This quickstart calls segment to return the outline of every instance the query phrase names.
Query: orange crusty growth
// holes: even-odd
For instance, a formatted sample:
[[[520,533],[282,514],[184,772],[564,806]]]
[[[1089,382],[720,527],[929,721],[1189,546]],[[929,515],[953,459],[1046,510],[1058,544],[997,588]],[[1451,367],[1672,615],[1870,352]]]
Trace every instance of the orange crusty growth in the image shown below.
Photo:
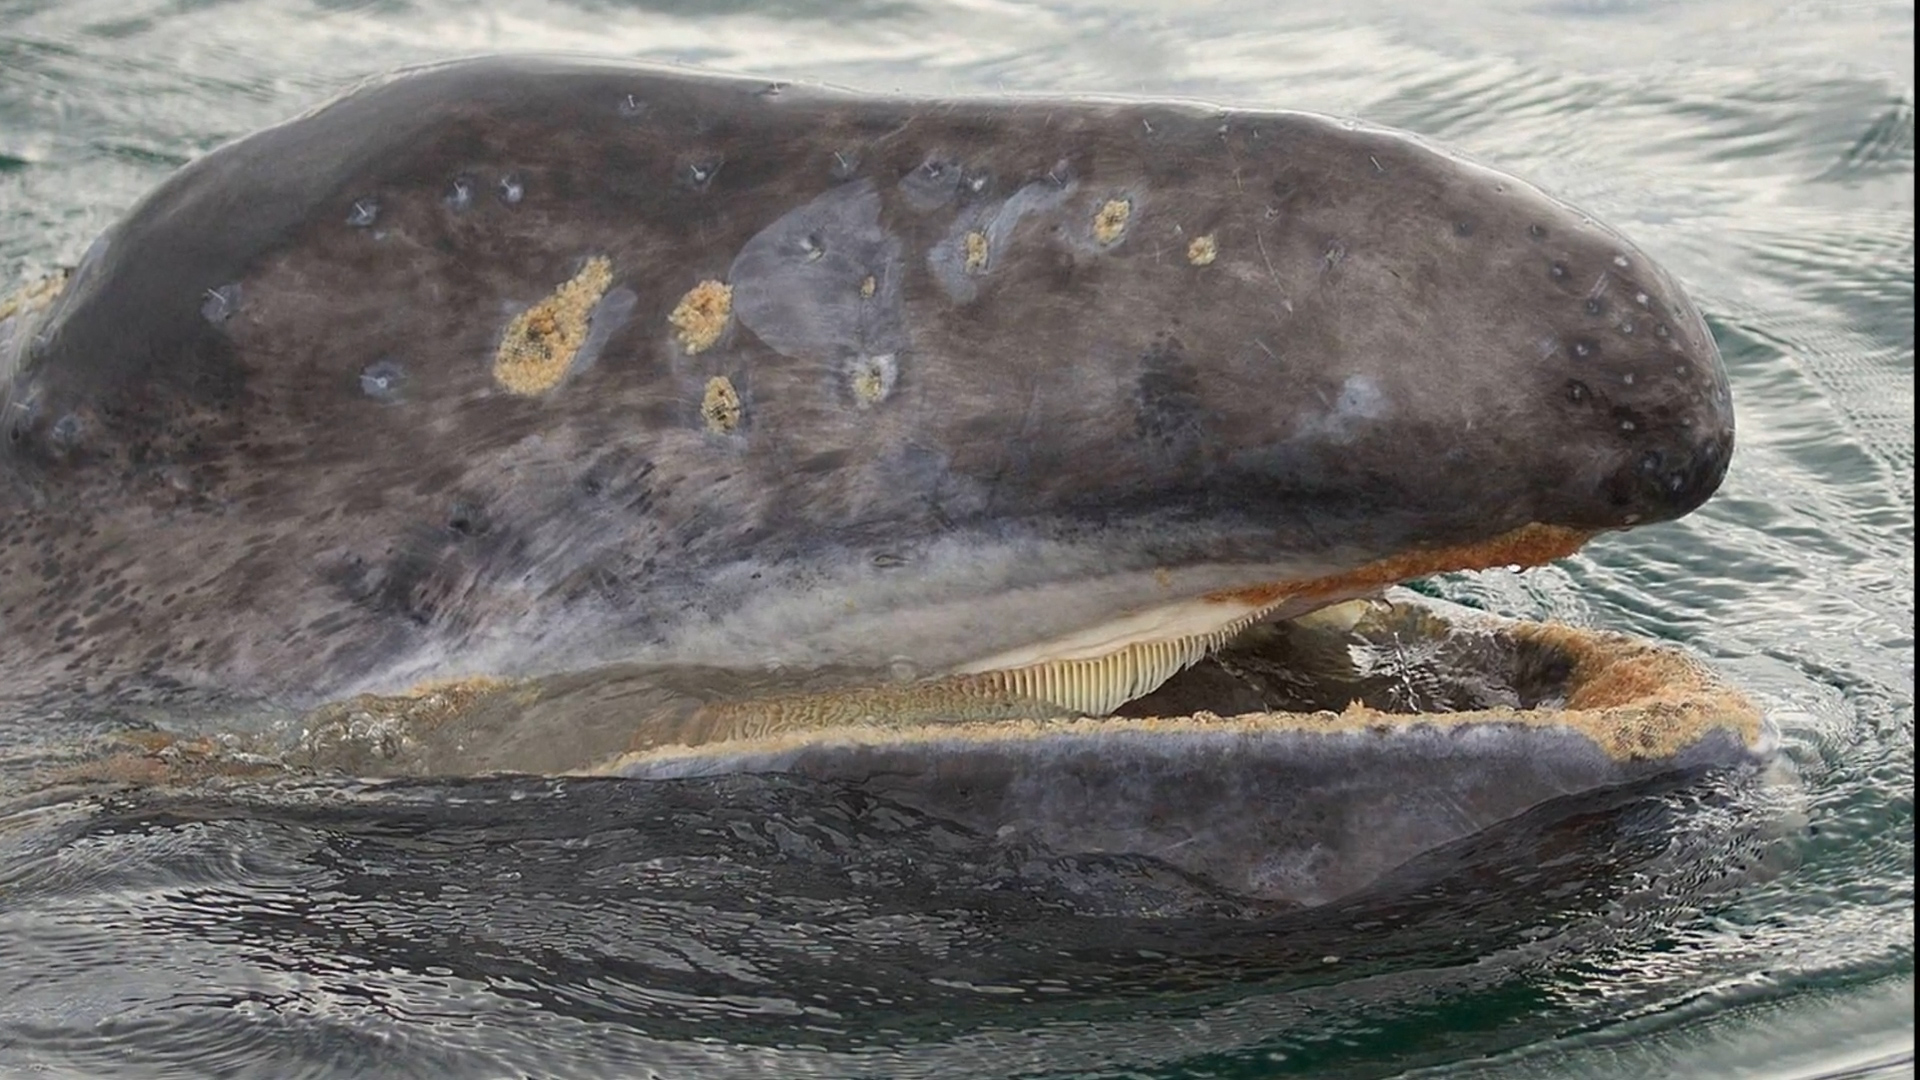
[[[989,255],[989,245],[987,235],[983,232],[977,230],[966,233],[964,240],[965,255],[964,268],[967,273],[976,274],[983,272],[987,267]]]
[[[731,434],[739,427],[744,415],[744,406],[736,389],[730,380],[724,376],[714,376],[707,381],[701,408],[702,418],[708,430],[715,434]]]
[[[704,351],[716,343],[725,329],[731,313],[732,289],[725,283],[715,280],[703,280],[686,293],[669,315],[669,322],[674,327],[678,341],[685,352],[691,355]]]
[[[1126,199],[1118,198],[1106,201],[1095,214],[1093,225],[1093,235],[1097,242],[1104,246],[1110,246],[1118,242],[1125,234],[1132,212],[1132,202]]]
[[[530,397],[547,392],[560,382],[571,366],[588,333],[590,313],[607,290],[612,280],[611,262],[603,256],[589,259],[579,272],[548,296],[514,318],[503,334],[492,370],[497,384],[512,393]]]

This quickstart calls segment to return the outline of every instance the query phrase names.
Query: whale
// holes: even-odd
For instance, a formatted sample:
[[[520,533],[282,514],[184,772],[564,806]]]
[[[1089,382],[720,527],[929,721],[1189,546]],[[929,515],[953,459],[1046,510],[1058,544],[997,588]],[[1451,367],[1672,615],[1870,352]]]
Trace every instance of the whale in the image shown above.
[[[67,273],[0,306],[0,638],[10,709],[187,725],[245,715],[293,717],[305,752],[388,708],[339,713],[342,701],[517,701],[513,720],[465,727],[466,745],[524,751],[437,758],[446,771],[610,771],[639,777],[796,766],[795,732],[880,731],[1010,784],[1011,761],[1101,760],[1091,727],[1015,739],[1006,723],[1129,724],[1126,761],[1194,733],[1118,717],[1242,637],[1442,572],[1547,564],[1605,533],[1670,521],[1700,507],[1725,477],[1735,438],[1727,375],[1707,322],[1673,276],[1616,231],[1525,182],[1400,132],[1316,115],[1172,101],[1027,96],[927,99],[579,58],[496,56],[399,71],[193,160],[127,212]],[[1399,748],[1378,761],[1296,733],[1235,742],[1247,755],[1307,757],[1326,775],[1447,756],[1390,725],[1358,725]],[[529,718],[585,680],[648,687],[561,735]],[[1724,707],[1727,760],[1765,743],[1745,706]],[[891,758],[870,747],[828,769],[880,770]],[[1678,761],[1676,743],[1625,758]],[[991,751],[954,748],[993,728]],[[1499,813],[1549,797],[1530,787]]]

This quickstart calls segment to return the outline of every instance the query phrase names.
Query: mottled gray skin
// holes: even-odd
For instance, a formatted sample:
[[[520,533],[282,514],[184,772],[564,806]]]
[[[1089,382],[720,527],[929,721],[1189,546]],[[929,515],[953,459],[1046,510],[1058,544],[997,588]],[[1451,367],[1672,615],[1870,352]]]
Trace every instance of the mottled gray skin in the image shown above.
[[[1147,854],[1239,893],[1316,906],[1357,891],[1419,854],[1453,843],[1557,798],[1754,760],[1757,754],[1727,732],[1717,731],[1672,758],[1623,762],[1609,759],[1579,734],[1557,729],[1518,729],[1489,725],[1450,733],[1418,726],[1385,738],[1370,732],[1312,733],[1277,731],[1204,736],[1128,731],[1090,736],[1080,732],[1012,744],[962,739],[868,747],[817,743],[775,753],[751,752],[668,762],[627,770],[629,777],[663,779],[748,773],[790,773],[820,780],[857,783],[864,791],[1001,838],[1032,838],[1057,851]]]
[[[55,307],[0,347],[0,643],[15,694],[146,696],[209,688],[296,705],[435,675],[559,671],[605,662],[912,664],[929,672],[1139,607],[1155,574],[1169,597],[1339,570],[1416,547],[1483,540],[1529,522],[1603,530],[1676,517],[1704,501],[1724,475],[1734,436],[1725,373],[1704,321],[1665,272],[1613,233],[1532,188],[1399,135],[1305,115],[1161,103],[883,98],[664,70],[536,59],[489,59],[406,72],[196,160],[136,207],[90,252]],[[598,254],[612,259],[615,288],[596,316],[591,354],[544,397],[517,397],[494,385],[490,366],[506,322]],[[706,277],[733,284],[736,317],[714,348],[689,355],[667,322],[682,294]],[[746,407],[738,431],[710,433],[699,405],[713,375],[729,377]],[[1092,218],[1108,199],[1131,200],[1125,235],[1100,244]],[[967,231],[989,237],[987,266],[965,267]],[[1187,246],[1203,234],[1219,245],[1212,265],[1192,265]],[[877,403],[854,393],[859,372],[881,372]]]

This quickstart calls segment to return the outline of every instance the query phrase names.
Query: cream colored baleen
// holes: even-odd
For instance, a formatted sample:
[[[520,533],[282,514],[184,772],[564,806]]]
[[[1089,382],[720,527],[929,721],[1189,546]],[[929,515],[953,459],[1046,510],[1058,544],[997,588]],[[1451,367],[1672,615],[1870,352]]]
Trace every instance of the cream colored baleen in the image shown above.
[[[1286,597],[1258,603],[1236,598],[1201,598],[1187,599],[1137,612],[1041,643],[1003,652],[961,666],[954,674],[982,676],[995,681],[997,689],[1009,696],[1043,701],[1074,713],[1095,716],[1108,715],[1125,703],[1149,693],[1281,606]]]

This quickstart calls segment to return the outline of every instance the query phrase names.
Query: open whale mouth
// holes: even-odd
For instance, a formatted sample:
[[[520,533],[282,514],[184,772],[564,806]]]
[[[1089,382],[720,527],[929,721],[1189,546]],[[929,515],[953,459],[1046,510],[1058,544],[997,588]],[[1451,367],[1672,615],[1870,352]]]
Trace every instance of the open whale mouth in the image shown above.
[[[1303,904],[1322,904],[1362,890],[1411,860],[1558,799],[1700,770],[1757,768],[1775,760],[1776,733],[1754,704],[1682,649],[1612,633],[1501,618],[1395,588],[1378,598],[1332,604],[1295,618],[1259,618],[1111,715],[1088,717],[1034,698],[954,694],[955,677],[921,684],[735,695],[693,702],[684,687],[711,687],[712,672],[685,673],[680,685],[658,672],[610,671],[526,682],[474,680],[334,704],[303,719],[293,747],[262,756],[203,740],[157,740],[143,752],[92,763],[83,779],[174,783],[237,773],[256,779],[320,772],[364,777],[536,772],[678,781],[734,774],[789,774],[850,787],[993,836],[1039,844],[1058,853],[1147,856],[1231,892]],[[1121,631],[1166,630],[1168,612]],[[1087,660],[1150,644],[1150,634]]]
[[[1590,538],[1587,532],[1534,524],[1476,543],[1410,551],[1331,576],[1225,591],[1157,607],[1059,639],[983,659],[960,669],[1002,694],[1029,698],[1088,715],[1108,715],[1147,695],[1252,628],[1266,622],[1300,616],[1327,604],[1374,595],[1387,586],[1439,572],[1513,565],[1539,565],[1572,553]]]
[[[1497,617],[1397,588],[1378,598],[1352,600],[1283,620],[1249,614],[1203,634],[1121,641],[1107,653],[1095,653],[1088,633],[1086,664],[1119,671],[1149,671],[1139,656],[1182,656],[1207,636],[1220,639],[1147,690],[1099,716],[1079,715],[1039,696],[971,705],[957,695],[950,706],[938,682],[894,690],[836,691],[710,704],[704,722],[679,729],[684,741],[657,739],[591,771],[639,775],[681,771],[681,762],[723,761],[736,771],[753,759],[769,766],[794,748],[829,744],[1043,737],[1046,732],[1103,734],[1151,730],[1289,731],[1311,736],[1361,731],[1525,729],[1563,733],[1588,743],[1593,753],[1614,762],[1683,767],[1701,747],[1762,756],[1773,748],[1774,734],[1755,705],[1683,650],[1608,632]],[[1037,671],[1054,660],[1012,668],[1023,680],[1046,681]],[[760,711],[762,724],[739,724],[740,715]],[[806,707],[795,703],[813,699],[839,703]]]
[[[628,777],[687,778],[732,773],[787,773],[847,784],[993,835],[1031,839],[1061,852],[1145,854],[1236,892],[1311,905],[1354,893],[1409,860],[1559,798],[1687,771],[1765,762],[1777,738],[1756,707],[1683,651],[1614,634],[1496,618],[1395,589],[1385,600],[1347,602],[1292,620],[1259,620],[1111,717],[1030,716],[904,723],[891,712],[808,722],[806,709],[779,712],[783,722],[698,745],[664,745],[628,754],[606,769]]]

